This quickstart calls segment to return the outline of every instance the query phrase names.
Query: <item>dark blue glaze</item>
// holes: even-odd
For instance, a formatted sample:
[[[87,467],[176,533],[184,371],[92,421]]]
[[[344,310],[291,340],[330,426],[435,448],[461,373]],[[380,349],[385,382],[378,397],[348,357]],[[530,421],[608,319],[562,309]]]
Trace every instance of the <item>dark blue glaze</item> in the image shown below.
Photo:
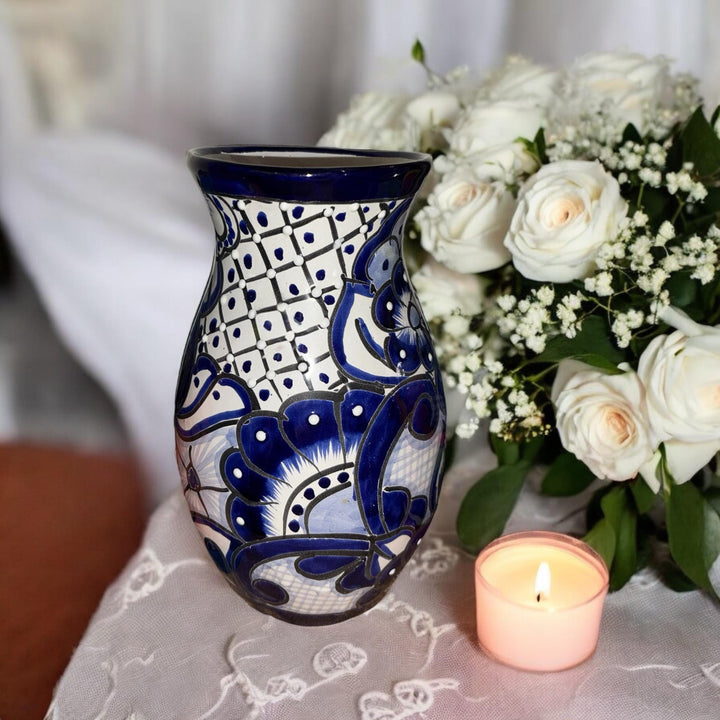
[[[402,253],[403,225],[413,198],[431,164],[427,155],[307,148],[232,147],[191,150],[188,162],[208,200],[216,235],[215,263],[188,339],[176,392],[176,448],[185,494],[209,555],[234,589],[256,608],[291,622],[312,625],[341,621],[365,611],[381,598],[414,552],[436,509],[442,471],[445,413],[441,381],[424,318],[407,274]],[[249,160],[248,152],[277,154],[266,164]],[[276,153],[303,152],[309,165]],[[316,608],[309,599],[321,585]]]
[[[204,193],[279,200],[313,202],[351,202],[355,200],[385,200],[415,195],[431,166],[430,155],[417,153],[311,147],[271,146],[222,146],[189,150],[187,157],[188,165]],[[350,166],[303,167],[289,157],[279,166],[260,165],[243,160],[243,153],[307,153],[313,157],[330,162],[332,155],[369,161],[384,161],[384,164],[373,164]],[[267,224],[267,218],[257,218],[261,225]]]

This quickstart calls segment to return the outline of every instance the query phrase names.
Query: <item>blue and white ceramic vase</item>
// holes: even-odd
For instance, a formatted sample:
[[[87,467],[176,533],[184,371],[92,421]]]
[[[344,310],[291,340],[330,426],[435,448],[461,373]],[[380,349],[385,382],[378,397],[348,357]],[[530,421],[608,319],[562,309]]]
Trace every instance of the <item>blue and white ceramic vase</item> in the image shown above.
[[[317,625],[341,621],[367,610],[383,596],[426,532],[437,503],[445,438],[445,407],[439,371],[424,318],[408,278],[402,255],[403,224],[410,205],[431,165],[427,155],[303,148],[218,147],[190,151],[188,162],[208,202],[216,237],[216,252],[210,275],[187,342],[177,387],[175,420],[177,460],[192,517],[214,562],[235,590],[257,609],[293,623]]]

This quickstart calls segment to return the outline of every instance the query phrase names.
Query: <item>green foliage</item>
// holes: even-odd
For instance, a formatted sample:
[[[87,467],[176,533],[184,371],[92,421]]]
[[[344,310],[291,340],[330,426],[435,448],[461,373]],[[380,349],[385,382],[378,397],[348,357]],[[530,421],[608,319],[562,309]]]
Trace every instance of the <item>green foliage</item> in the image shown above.
[[[541,127],[533,138],[517,138],[541,166],[564,158],[597,161],[618,181],[621,194],[628,204],[627,219],[610,238],[589,278],[580,277],[561,283],[543,280],[543,272],[524,277],[520,262],[481,272],[485,304],[473,315],[468,331],[480,341],[472,346],[480,359],[497,359],[503,364],[467,362],[464,370],[445,369],[464,392],[483,394],[480,415],[492,418],[490,440],[499,465],[475,483],[461,505],[456,527],[463,547],[474,553],[502,533],[531,465],[537,462],[549,464],[540,489],[546,496],[567,497],[595,488],[593,474],[584,463],[560,445],[550,395],[559,362],[572,358],[610,375],[625,372],[617,367],[625,362],[637,369],[641,354],[653,339],[671,331],[657,309],[668,303],[703,325],[720,324],[720,272],[712,273],[712,254],[717,252],[715,224],[720,226],[720,140],[714,128],[720,117],[719,107],[709,119],[688,101],[683,113],[660,116],[648,126],[627,124],[618,143],[617,127],[593,137],[594,125],[588,121],[589,138],[548,134]],[[592,495],[587,507],[588,532],[585,538],[608,562],[611,590],[621,588],[640,567],[651,564],[671,586],[682,590],[693,585],[714,593],[708,572],[720,554],[720,491],[706,473],[701,480],[675,485],[663,458],[656,471],[662,492],[657,496],[642,478],[605,484]],[[509,175],[508,187],[515,195],[529,178],[527,170]],[[412,57],[425,66],[425,50],[418,40],[412,50]],[[494,313],[484,313],[485,306],[508,294],[507,303],[498,302]],[[551,434],[544,438],[532,438],[540,429]],[[457,348],[457,338],[452,337],[447,347]]]
[[[670,548],[673,557],[684,574],[698,586],[713,593],[707,571],[720,553],[720,517],[713,507],[703,497],[698,489],[690,481],[678,486],[670,480],[665,487],[667,528]]]
[[[456,529],[461,544],[468,552],[476,553],[491,541],[501,535],[517,500],[527,474],[541,450],[544,438],[538,437],[528,442],[518,443],[505,440],[495,435],[490,435],[491,446],[498,459],[498,467],[488,472],[470,488],[461,504],[456,523]]]
[[[690,273],[686,271],[673,273],[666,283],[665,287],[669,291],[672,304],[680,308],[685,308],[692,304],[697,299],[698,295],[699,282],[690,278]]]
[[[610,590],[615,591],[623,586],[649,557],[646,527],[652,527],[651,523],[640,523],[633,490],[631,483],[619,483],[604,488],[596,496],[594,510],[597,516],[584,540],[602,555],[610,571]],[[648,505],[645,500],[642,505]]]
[[[610,332],[607,322],[601,316],[593,315],[585,319],[580,330],[574,338],[568,338],[562,335],[554,337],[548,342],[544,351],[532,359],[533,363],[557,362],[566,358],[573,358],[581,361],[610,373],[620,373],[616,366],[625,359],[621,350],[617,348],[610,338]]]
[[[691,162],[701,177],[711,177],[720,171],[720,139],[714,131],[712,126],[705,117],[702,106],[695,111],[686,124],[680,136],[680,141],[682,145],[682,152],[683,162]]]
[[[705,498],[708,503],[712,509],[716,512],[720,514],[720,488],[712,487],[707,490],[705,494]]]
[[[684,574],[669,554],[662,557],[657,564],[656,569],[663,583],[668,587],[676,592],[685,592],[697,590],[697,585]]]
[[[550,161],[547,155],[545,137],[543,128],[540,128],[531,142],[525,138],[518,138],[517,141],[523,143],[528,153],[536,159],[539,164],[546,164]]]
[[[642,137],[640,133],[633,123],[628,123],[623,132],[621,142],[624,143],[628,142],[641,143],[642,141]]]
[[[656,503],[657,497],[652,490],[641,477],[628,483],[628,486],[631,491],[637,512],[641,515],[648,513]]]
[[[612,528],[615,538],[615,551],[610,569],[610,590],[616,590],[623,586],[635,572],[637,564],[637,548],[636,539],[637,517],[634,507],[629,501],[628,494],[624,485],[620,484],[615,486],[602,498],[601,507],[605,518]]]
[[[614,528],[606,518],[601,518],[585,536],[583,540],[600,554],[608,568],[611,567],[615,553],[616,543]]]
[[[550,466],[542,482],[541,490],[544,494],[552,496],[570,496],[582,492],[595,480],[595,476],[584,463],[577,459],[573,454],[564,451],[560,453]]]
[[[456,528],[459,540],[464,549],[475,554],[487,544],[501,535],[508,518],[514,507],[526,476],[532,463],[524,459],[514,464],[500,466],[490,471],[474,484],[462,501],[457,519]]]
[[[425,50],[422,44],[419,39],[416,39],[411,49],[411,55],[412,59],[418,62],[423,65],[425,65]]]
[[[499,465],[511,465],[520,461],[520,444],[518,443],[506,440],[496,435],[490,434],[490,444],[498,460]]]

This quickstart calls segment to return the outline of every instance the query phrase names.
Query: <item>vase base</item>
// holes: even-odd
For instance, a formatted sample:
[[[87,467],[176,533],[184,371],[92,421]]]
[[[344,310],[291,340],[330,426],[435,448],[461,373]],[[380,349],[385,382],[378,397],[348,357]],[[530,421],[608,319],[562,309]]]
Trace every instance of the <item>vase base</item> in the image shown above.
[[[282,607],[258,602],[256,598],[250,597],[235,583],[231,575],[224,574],[224,577],[232,589],[246,602],[253,608],[261,613],[266,614],[288,623],[301,626],[323,626],[337,624],[361,615],[374,607],[388,592],[390,585],[370,591],[364,595],[356,606],[342,612],[320,613],[301,613],[284,609]]]

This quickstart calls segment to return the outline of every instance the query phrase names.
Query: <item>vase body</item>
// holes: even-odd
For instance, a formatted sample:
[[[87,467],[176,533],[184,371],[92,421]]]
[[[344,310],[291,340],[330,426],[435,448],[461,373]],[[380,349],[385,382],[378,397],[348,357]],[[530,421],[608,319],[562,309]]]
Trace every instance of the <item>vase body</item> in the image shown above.
[[[408,208],[430,166],[426,155],[311,149],[231,148],[191,150],[188,162],[206,198],[215,230],[216,250],[211,272],[188,338],[178,380],[175,415],[176,453],[186,500],[209,554],[234,589],[256,608],[290,622],[313,625],[341,621],[368,609],[382,597],[425,533],[437,504],[445,438],[445,407],[439,371],[425,323],[402,257],[402,231]]]

